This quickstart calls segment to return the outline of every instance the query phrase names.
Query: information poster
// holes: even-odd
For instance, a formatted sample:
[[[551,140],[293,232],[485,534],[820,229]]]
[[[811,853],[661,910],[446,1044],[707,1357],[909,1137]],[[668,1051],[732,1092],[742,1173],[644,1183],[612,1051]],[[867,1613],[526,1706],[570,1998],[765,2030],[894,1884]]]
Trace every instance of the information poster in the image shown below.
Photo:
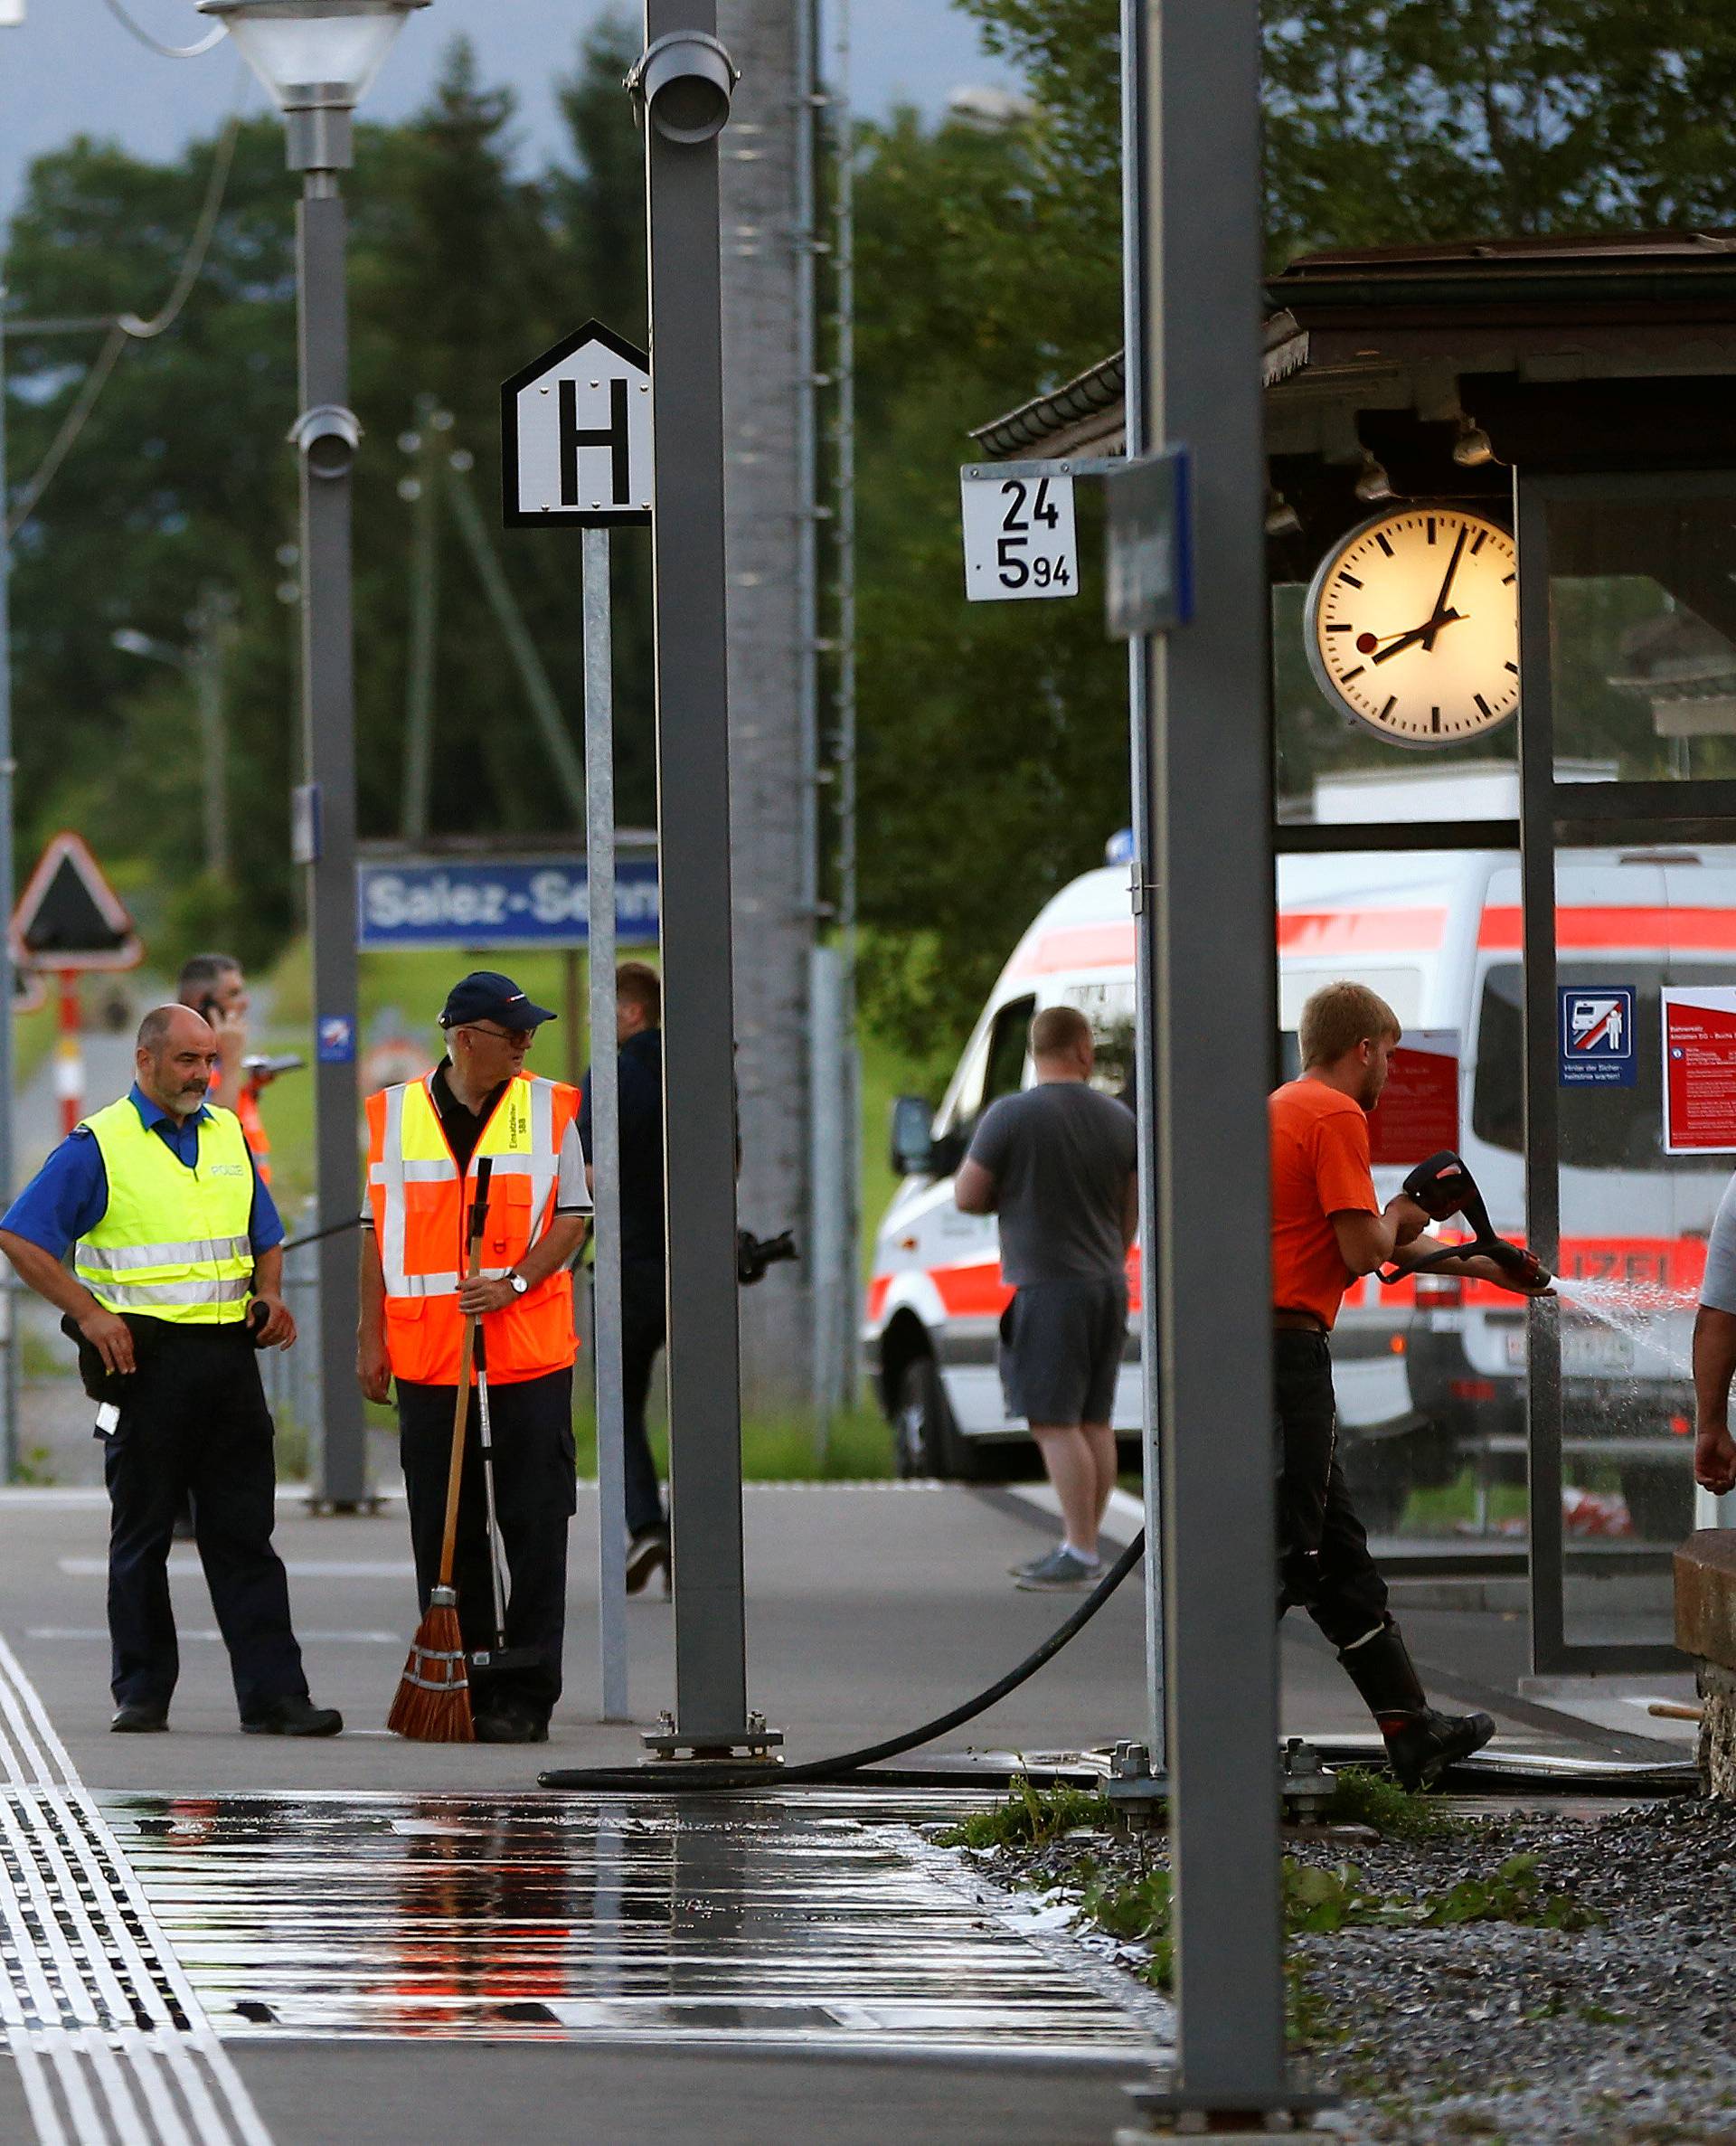
[[[1662,997],[1664,1145],[1667,1154],[1736,1153],[1736,988],[1665,988]]]
[[[1373,1165],[1409,1168],[1444,1149],[1457,1149],[1459,1144],[1459,1038],[1457,1030],[1406,1030],[1391,1055],[1388,1082],[1369,1120]]]

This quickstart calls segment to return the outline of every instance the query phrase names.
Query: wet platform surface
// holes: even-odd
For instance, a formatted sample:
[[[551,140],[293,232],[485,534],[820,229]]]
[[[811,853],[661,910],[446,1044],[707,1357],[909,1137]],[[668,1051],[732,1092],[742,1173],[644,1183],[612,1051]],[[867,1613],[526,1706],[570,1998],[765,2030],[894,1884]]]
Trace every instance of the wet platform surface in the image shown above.
[[[223,2039],[435,2037],[881,2051],[1000,2052],[1118,2058],[1150,2047],[1167,2009],[1067,1939],[1048,1936],[1028,1906],[1003,1902],[933,1849],[914,1824],[946,1813],[949,1801],[786,1794],[747,1800],[347,1795],[103,1796],[100,1807],[207,2018]]]

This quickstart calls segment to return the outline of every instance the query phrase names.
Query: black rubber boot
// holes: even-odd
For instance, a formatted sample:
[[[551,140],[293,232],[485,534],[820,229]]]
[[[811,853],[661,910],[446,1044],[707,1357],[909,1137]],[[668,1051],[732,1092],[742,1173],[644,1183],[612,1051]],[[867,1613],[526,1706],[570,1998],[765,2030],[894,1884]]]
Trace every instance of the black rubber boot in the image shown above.
[[[1456,1716],[1430,1707],[1398,1627],[1389,1620],[1368,1638],[1341,1651],[1338,1659],[1373,1716],[1383,1737],[1393,1774],[1410,1791],[1431,1787],[1449,1766],[1486,1745],[1495,1733],[1495,1722],[1485,1712]]]

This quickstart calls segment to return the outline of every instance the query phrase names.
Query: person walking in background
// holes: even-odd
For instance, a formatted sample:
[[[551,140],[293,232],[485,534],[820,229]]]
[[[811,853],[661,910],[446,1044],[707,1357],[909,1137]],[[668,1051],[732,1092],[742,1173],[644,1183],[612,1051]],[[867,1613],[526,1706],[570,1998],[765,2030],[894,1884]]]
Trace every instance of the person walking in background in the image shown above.
[[[1380,1098],[1401,1028],[1390,1006],[1364,986],[1337,981],[1314,992],[1298,1022],[1302,1074],[1269,1097],[1275,1406],[1278,1446],[1278,1532],[1280,1564],[1279,1616],[1291,1605],[1306,1608],[1377,1722],[1396,1778],[1409,1790],[1430,1785],[1449,1764],[1480,1748],[1495,1732],[1489,1715],[1448,1716],[1431,1707],[1388,1605],[1387,1590],[1352,1504],[1338,1458],[1329,1335],[1351,1281],[1395,1262],[1400,1268],[1449,1249],[1427,1234],[1427,1213],[1402,1192],[1382,1207],[1373,1182],[1367,1116]],[[1438,1270],[1531,1295],[1547,1292],[1551,1279],[1533,1259],[1522,1279],[1485,1255],[1447,1261]]]
[[[175,1004],[148,1012],[137,1034],[135,1084],[127,1096],[94,1114],[61,1142],[0,1222],[0,1247],[25,1283],[65,1316],[94,1398],[112,1514],[108,1602],[116,1732],[164,1731],[179,1667],[166,1570],[175,1516],[184,1489],[194,1492],[197,1547],[229,1657],[244,1731],[316,1737],[339,1733],[341,1716],[312,1704],[291,1624],[285,1570],[270,1541],[275,1521],[274,1427],[259,1380],[257,1347],[292,1345],[297,1327],[281,1294],[282,1226],[232,1113],[208,1101],[220,1060],[219,1038],[198,1014]],[[71,1272],[61,1263],[69,1246],[76,1246]]]
[[[1037,1084],[995,1101],[983,1116],[955,1180],[955,1203],[967,1215],[998,1215],[1002,1277],[1016,1292],[1002,1319],[1002,1373],[1009,1413],[1027,1419],[1062,1512],[1063,1536],[1058,1547],[1014,1572],[1020,1588],[1035,1591],[1079,1590],[1101,1573],[1097,1535],[1118,1475],[1112,1406],[1127,1331],[1127,1257],[1137,1226],[1137,1128],[1126,1105],[1090,1085],[1096,1055],[1090,1024],[1075,1007],[1057,1004],[1037,1013],[1029,1035]]]
[[[1711,1230],[1693,1334],[1692,1360],[1696,1407],[1696,1436],[1694,1466],[1695,1481],[1716,1497],[1736,1489],[1736,1439],[1732,1439],[1729,1420],[1730,1392],[1736,1375],[1736,1180],[1734,1177],[1722,1196]]]
[[[638,1593],[659,1568],[668,1576],[670,1560],[669,1525],[648,1438],[646,1413],[655,1361],[666,1341],[665,1183],[660,978],[644,962],[627,961],[617,971],[621,1242],[624,1465],[627,1546],[626,1569],[627,1592]],[[579,1123],[590,1182],[593,1159],[590,1073],[586,1072]]]
[[[569,1520],[576,1508],[576,1461],[571,1423],[572,1366],[576,1356],[571,1266],[583,1244],[590,1203],[576,1124],[580,1095],[571,1085],[526,1074],[524,1064],[540,1026],[554,1018],[499,972],[472,972],[451,988],[440,1017],[449,1053],[425,1079],[370,1096],[368,1199],[362,1250],[358,1378],[365,1398],[382,1403],[395,1380],[402,1464],[421,1610],[426,1613],[439,1566],[465,1319],[478,1316],[486,1339],[497,1516],[510,1580],[505,1607],[506,1647],[535,1653],[535,1666],[471,1669],[475,1734],[482,1743],[542,1743],[561,1688]],[[475,1397],[467,1416],[455,1575],[466,1651],[492,1646],[494,1573]],[[477,1280],[464,1279],[467,1226],[476,1194],[476,1160],[491,1158],[492,1176]]]

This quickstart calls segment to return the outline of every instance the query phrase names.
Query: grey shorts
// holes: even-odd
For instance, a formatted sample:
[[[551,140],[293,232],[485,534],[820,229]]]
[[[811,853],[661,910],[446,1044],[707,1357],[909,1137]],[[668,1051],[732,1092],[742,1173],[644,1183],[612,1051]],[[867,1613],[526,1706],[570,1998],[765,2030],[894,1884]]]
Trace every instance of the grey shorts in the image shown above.
[[[1127,1339],[1128,1299],[1125,1279],[1061,1280],[1020,1287],[1001,1320],[1000,1369],[1008,1413],[1035,1424],[1061,1426],[1111,1422],[1116,1385]]]

